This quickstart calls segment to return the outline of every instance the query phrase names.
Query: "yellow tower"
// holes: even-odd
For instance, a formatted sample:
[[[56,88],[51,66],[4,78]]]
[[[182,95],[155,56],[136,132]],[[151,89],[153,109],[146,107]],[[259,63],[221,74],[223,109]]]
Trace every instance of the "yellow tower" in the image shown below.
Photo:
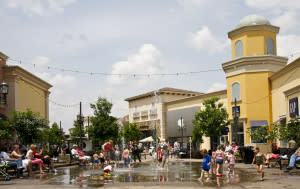
[[[222,64],[223,69],[226,74],[228,103],[230,119],[233,120],[232,112],[236,109],[239,113],[239,119],[238,124],[232,124],[229,135],[230,139],[242,145],[253,145],[264,142],[266,141],[255,141],[251,139],[247,131],[249,128],[254,129],[263,125],[272,123],[271,91],[271,87],[269,79],[270,76],[285,66],[287,62],[287,58],[277,56],[276,39],[276,35],[279,31],[279,27],[271,25],[269,21],[262,16],[254,15],[249,15],[242,19],[239,23],[236,28],[228,33],[228,37],[231,39],[232,47],[232,60],[229,61]]]

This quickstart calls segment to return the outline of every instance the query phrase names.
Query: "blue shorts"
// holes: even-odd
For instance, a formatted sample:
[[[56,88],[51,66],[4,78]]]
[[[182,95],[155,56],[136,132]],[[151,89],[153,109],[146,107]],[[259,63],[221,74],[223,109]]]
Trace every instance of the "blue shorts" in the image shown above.
[[[210,168],[206,168],[202,167],[203,170],[209,172]]]
[[[216,159],[216,163],[219,164],[223,164],[223,159]]]
[[[99,162],[99,160],[98,159],[94,159],[93,163],[98,164]]]

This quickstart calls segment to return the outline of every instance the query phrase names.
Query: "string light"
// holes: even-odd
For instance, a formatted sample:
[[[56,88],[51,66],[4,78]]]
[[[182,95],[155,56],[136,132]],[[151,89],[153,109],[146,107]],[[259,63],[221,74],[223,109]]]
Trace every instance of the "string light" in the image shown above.
[[[120,73],[112,74],[114,73],[96,72],[88,72],[76,70],[69,69],[58,67],[51,66],[47,66],[47,69],[50,70],[54,70],[62,72],[70,72],[75,73],[84,74],[92,76],[94,75],[109,76],[116,76],[120,78],[123,77],[138,78],[142,77],[147,78],[155,77],[174,76],[182,76],[182,75],[186,76],[190,76],[202,73],[209,72],[215,72],[222,71],[222,69],[221,68],[196,71],[197,72],[186,72],[166,73],[155,73],[151,74],[147,73]],[[38,67],[36,64],[22,61],[23,64],[32,65],[34,69]],[[21,60],[20,60],[9,58],[8,61],[15,62],[19,62],[21,65]]]

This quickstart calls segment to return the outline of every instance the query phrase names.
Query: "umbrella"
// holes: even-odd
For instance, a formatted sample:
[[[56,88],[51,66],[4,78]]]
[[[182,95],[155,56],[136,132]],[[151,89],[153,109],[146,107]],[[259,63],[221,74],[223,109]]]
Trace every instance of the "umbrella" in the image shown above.
[[[142,143],[153,142],[153,140],[152,136],[145,138],[139,141],[140,142]]]

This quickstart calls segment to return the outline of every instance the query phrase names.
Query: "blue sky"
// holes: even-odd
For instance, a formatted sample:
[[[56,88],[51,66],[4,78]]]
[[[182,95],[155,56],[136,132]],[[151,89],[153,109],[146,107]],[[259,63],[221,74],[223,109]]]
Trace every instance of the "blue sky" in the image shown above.
[[[14,59],[20,59],[24,62],[37,64],[35,68],[23,63],[22,67],[32,72],[55,86],[51,90],[50,99],[60,104],[75,104],[82,100],[84,115],[92,115],[88,103],[94,102],[98,96],[106,97],[114,103],[112,114],[118,117],[128,114],[128,105],[124,100],[125,98],[162,87],[172,87],[205,92],[225,89],[225,75],[223,71],[184,76],[139,78],[94,76],[49,70],[46,66],[54,66],[90,72],[102,72],[118,74],[137,73],[143,73],[147,74],[164,73],[189,72],[220,68],[222,63],[231,59],[230,43],[227,37],[227,32],[235,28],[240,19],[250,14],[257,14],[265,16],[274,25],[282,27],[278,36],[278,55],[287,56],[293,53],[300,52],[300,28],[299,24],[300,16],[300,1],[288,0],[282,1],[276,0],[153,0],[28,0],[0,0],[0,18],[1,24],[0,37],[1,51]],[[50,103],[50,121],[62,121],[64,129],[70,128],[78,112],[78,107],[64,108]],[[16,63],[8,60],[8,65]]]

